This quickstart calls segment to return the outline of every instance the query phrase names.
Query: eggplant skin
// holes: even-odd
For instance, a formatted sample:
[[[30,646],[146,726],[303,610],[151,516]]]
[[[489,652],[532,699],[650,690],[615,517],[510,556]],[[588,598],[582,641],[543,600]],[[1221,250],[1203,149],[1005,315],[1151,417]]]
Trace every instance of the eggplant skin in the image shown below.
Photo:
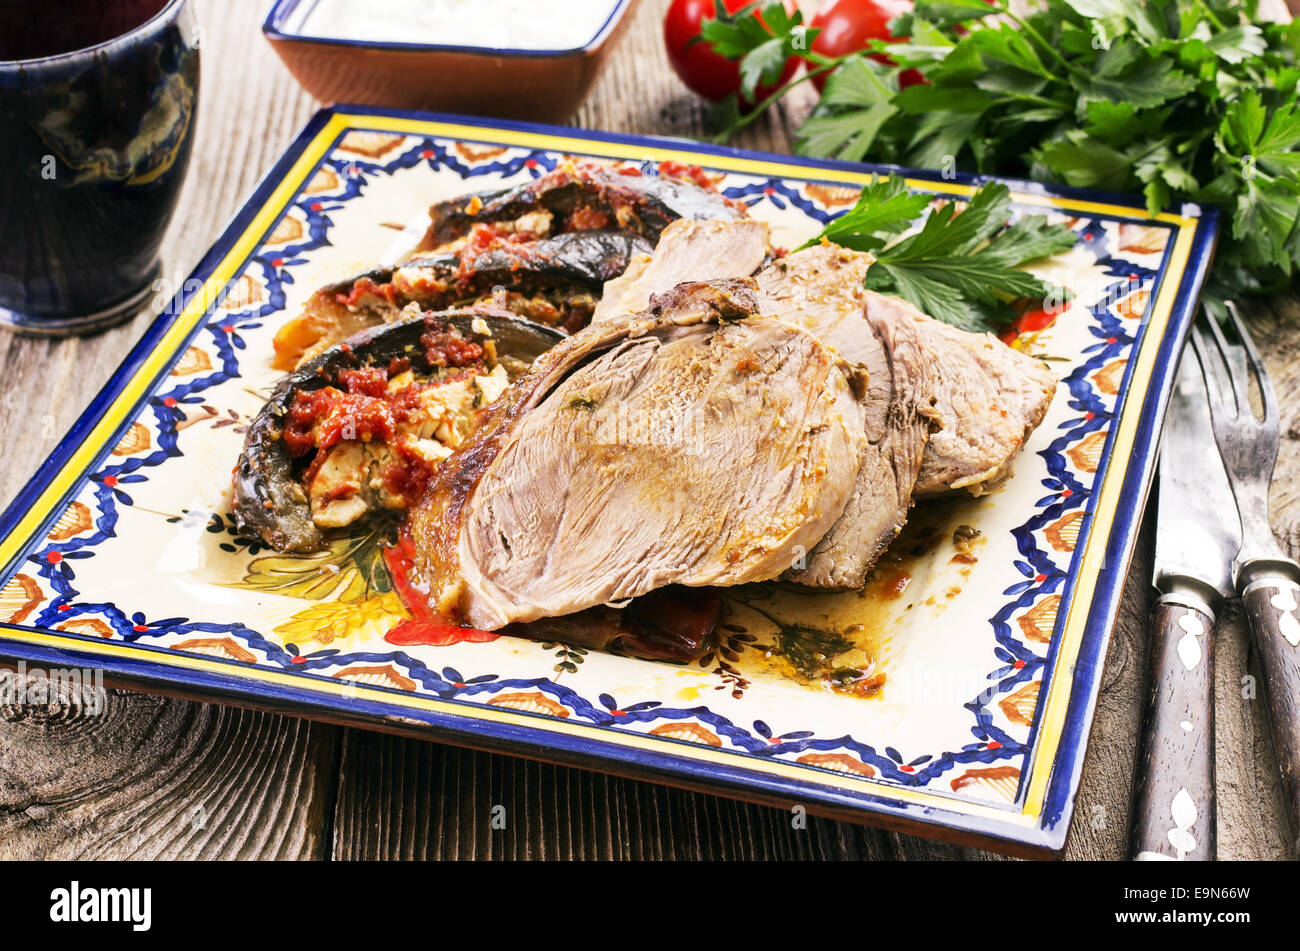
[[[509,288],[512,282],[525,281],[533,274],[539,279],[587,285],[598,292],[605,282],[621,275],[636,255],[653,253],[653,247],[645,237],[629,231],[599,229],[569,232],[529,243],[488,249],[467,261],[467,268],[477,274],[491,275],[491,282]],[[417,258],[404,267],[419,267],[423,262]]]
[[[275,366],[287,370],[360,328],[392,320],[407,303],[438,310],[464,304],[464,300],[492,294],[495,289],[539,295],[564,313],[570,301],[598,296],[605,282],[622,274],[636,255],[652,253],[653,248],[643,236],[613,229],[565,233],[533,242],[490,248],[471,255],[465,252],[429,255],[389,268],[374,269],[321,288],[307,302],[301,315],[283,324],[275,339]],[[405,273],[420,272],[427,281],[429,290],[411,298],[398,294],[394,300],[377,296],[351,307],[340,303],[363,279],[378,287],[388,285],[399,268]],[[579,310],[566,327],[585,323],[591,312]]]
[[[233,479],[235,517],[240,530],[258,537],[269,547],[280,552],[311,552],[325,548],[326,534],[314,523],[306,493],[293,474],[294,462],[282,437],[285,423],[297,393],[337,384],[339,371],[370,366],[388,366],[393,359],[407,357],[416,374],[437,372],[427,361],[420,337],[431,331],[453,329],[469,341],[493,340],[498,358],[510,356],[528,363],[566,336],[558,330],[488,309],[469,311],[446,311],[367,328],[317,355],[281,380],[249,427]],[[486,323],[490,337],[472,329],[477,320]]]
[[[563,219],[584,207],[618,217],[617,227],[637,232],[653,241],[667,225],[678,219],[735,219],[744,214],[722,196],[694,183],[664,175],[624,175],[615,170],[588,164],[562,168],[516,187],[455,198],[430,207],[431,224],[420,246],[424,250],[434,249],[465,235],[473,224],[515,220],[527,213],[543,210]]]
[[[592,230],[566,233],[532,242],[505,247],[489,248],[472,256],[456,253],[417,257],[393,267],[373,269],[325,286],[318,292],[334,296],[349,294],[358,282],[364,279],[379,285],[390,283],[396,270],[427,272],[430,278],[449,286],[445,300],[474,289],[487,290],[497,286],[510,290],[577,284],[598,292],[605,282],[622,274],[636,255],[653,253],[653,247],[646,238],[631,232],[616,230]],[[469,287],[456,290],[452,286],[459,282],[469,281]],[[423,304],[437,304],[431,300],[417,302]]]

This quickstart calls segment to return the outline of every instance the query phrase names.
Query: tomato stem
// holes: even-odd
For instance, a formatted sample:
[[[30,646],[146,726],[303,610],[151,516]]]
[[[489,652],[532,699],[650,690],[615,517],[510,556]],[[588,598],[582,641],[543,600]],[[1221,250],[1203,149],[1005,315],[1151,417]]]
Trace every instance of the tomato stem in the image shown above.
[[[803,83],[832,70],[849,57],[845,56],[837,59],[831,59],[827,64],[811,70],[779,87],[746,113],[713,136],[710,141],[714,144],[725,144],[731,136],[750,125],[790,90]]]

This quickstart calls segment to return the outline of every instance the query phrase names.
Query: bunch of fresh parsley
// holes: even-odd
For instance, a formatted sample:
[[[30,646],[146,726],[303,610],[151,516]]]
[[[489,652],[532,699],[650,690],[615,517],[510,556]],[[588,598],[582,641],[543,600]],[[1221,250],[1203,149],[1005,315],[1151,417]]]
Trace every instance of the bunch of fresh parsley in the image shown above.
[[[1001,184],[987,184],[975,191],[961,208],[953,201],[932,210],[918,228],[913,227],[933,199],[931,195],[910,193],[901,178],[891,176],[868,184],[853,208],[830,222],[814,242],[823,239],[857,250],[873,252],[878,260],[868,272],[867,287],[902,297],[935,318],[969,330],[987,331],[1005,328],[1014,315],[1013,304],[1028,300],[1041,306],[1045,297],[1062,293],[1019,267],[1073,247],[1077,237],[1066,227],[1049,224],[1042,215],[1024,215],[1010,225],[1011,203],[1009,188]]]
[[[1033,12],[1019,16],[1002,0],[921,0],[892,27],[907,42],[874,42],[865,52],[841,58],[810,57],[814,72],[831,72],[820,104],[799,130],[795,150],[807,155],[1026,177],[1041,181],[1142,194],[1152,214],[1187,199],[1224,210],[1226,221],[1211,280],[1211,299],[1274,291],[1289,286],[1300,267],[1300,103],[1300,20],[1286,25],[1258,22],[1256,2],[1218,0],[1042,0]],[[747,92],[778,79],[783,52],[808,49],[816,32],[760,3],[706,25],[704,39],[740,62]],[[722,116],[723,136],[752,119],[805,76],[779,89],[746,115],[733,106]],[[908,67],[921,71],[927,82],[899,90],[898,75]],[[889,56],[892,66],[867,58],[872,52]]]

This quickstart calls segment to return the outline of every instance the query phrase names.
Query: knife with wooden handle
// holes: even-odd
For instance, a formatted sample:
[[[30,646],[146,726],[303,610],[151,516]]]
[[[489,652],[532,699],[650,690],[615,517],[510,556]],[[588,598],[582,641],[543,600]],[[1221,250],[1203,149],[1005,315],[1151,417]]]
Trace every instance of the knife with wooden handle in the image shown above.
[[[1224,469],[1214,448],[1206,389],[1195,356],[1189,352],[1181,360],[1163,431],[1158,474],[1157,523],[1154,583],[1158,596],[1151,618],[1148,701],[1140,741],[1131,835],[1131,856],[1136,860],[1211,860],[1215,858],[1214,729],[1214,634],[1217,612],[1223,601],[1233,596],[1232,563],[1239,546],[1240,528]]]

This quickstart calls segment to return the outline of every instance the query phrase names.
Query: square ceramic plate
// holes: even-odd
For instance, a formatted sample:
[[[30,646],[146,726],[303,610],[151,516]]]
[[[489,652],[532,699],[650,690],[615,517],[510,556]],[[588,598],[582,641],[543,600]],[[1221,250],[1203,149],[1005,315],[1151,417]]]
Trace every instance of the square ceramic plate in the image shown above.
[[[314,556],[279,556],[236,532],[230,513],[230,476],[247,423],[278,376],[269,366],[272,335],[314,288],[398,253],[432,201],[529,179],[575,153],[635,164],[651,175],[662,160],[695,164],[772,226],[775,244],[793,247],[847,207],[874,170],[653,139],[355,108],[322,111],[262,183],[188,283],[2,518],[0,654],[47,666],[101,666],[110,681],[577,764],[1027,854],[1048,854],[1064,846],[1110,631],[1152,470],[1173,369],[1212,250],[1216,219],[1191,205],[1150,219],[1136,201],[1010,182],[1018,212],[1046,213],[1077,231],[1077,247],[1038,268],[1077,295],[1055,321],[1029,320],[1011,344],[1051,360],[1061,381],[1053,404],[1004,487],[982,498],[916,507],[908,533],[863,593],[811,595],[782,587],[752,586],[730,592],[723,646],[699,664],[676,666],[503,637],[485,643],[397,646],[384,638],[405,616],[370,537],[355,537]],[[803,678],[817,652],[850,656],[871,673],[874,689],[855,696]],[[973,181],[908,172],[911,187],[947,199],[967,196]],[[978,530],[974,544],[956,545],[961,525]]]

